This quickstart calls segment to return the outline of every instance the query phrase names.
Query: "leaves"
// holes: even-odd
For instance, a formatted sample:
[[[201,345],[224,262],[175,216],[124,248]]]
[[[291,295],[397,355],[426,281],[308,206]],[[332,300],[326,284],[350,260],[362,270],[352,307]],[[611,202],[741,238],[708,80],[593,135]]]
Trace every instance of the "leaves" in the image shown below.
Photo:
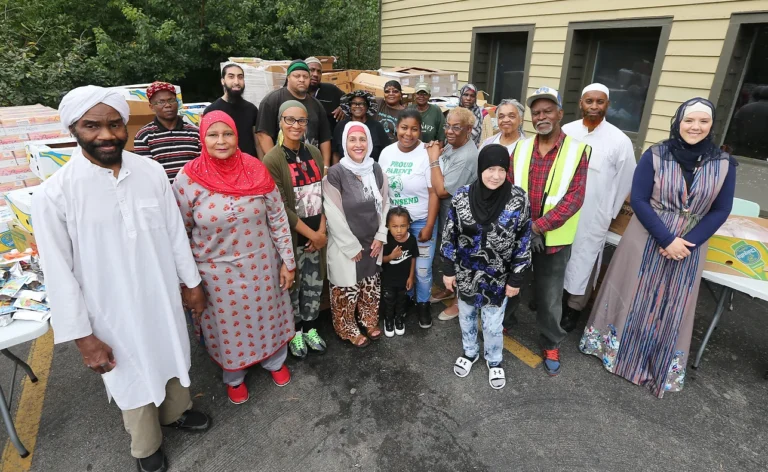
[[[25,0],[0,0],[0,106],[40,103],[56,107],[62,95],[75,86],[87,84],[110,86],[165,80],[181,85],[185,101],[209,101],[221,93],[218,77],[219,64],[231,56],[254,56],[269,59],[303,58],[312,55],[334,55],[340,58],[337,67],[356,68],[376,68],[379,62],[378,0],[357,0],[352,4],[339,0]]]

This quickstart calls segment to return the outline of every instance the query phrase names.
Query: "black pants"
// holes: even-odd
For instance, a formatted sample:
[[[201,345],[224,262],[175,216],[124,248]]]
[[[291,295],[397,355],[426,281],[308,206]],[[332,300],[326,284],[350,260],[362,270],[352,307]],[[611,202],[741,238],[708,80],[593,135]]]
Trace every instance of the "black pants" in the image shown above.
[[[407,308],[407,292],[404,288],[382,287],[381,297],[382,315],[385,320],[393,321],[396,319],[404,319]]]

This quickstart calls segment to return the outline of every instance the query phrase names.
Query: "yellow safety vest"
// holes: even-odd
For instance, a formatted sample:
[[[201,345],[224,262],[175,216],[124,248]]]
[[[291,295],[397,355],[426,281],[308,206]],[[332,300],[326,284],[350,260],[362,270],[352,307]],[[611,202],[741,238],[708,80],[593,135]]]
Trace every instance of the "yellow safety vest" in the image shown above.
[[[591,154],[591,147],[567,135],[551,167],[544,189],[545,195],[542,214],[546,214],[554,208],[565,196],[578,167],[582,155],[586,150],[587,160]],[[529,182],[529,173],[534,146],[535,136],[519,142],[514,151],[513,157],[514,175],[515,184],[528,192]],[[575,238],[580,214],[580,210],[560,227],[545,234],[545,245],[550,246],[562,246],[572,244]],[[532,215],[535,220],[539,215]]]

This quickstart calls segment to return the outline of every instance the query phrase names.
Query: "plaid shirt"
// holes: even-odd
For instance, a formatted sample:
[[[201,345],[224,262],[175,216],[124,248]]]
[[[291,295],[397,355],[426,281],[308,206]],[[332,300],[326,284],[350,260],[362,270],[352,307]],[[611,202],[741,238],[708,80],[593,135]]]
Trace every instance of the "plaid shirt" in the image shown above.
[[[588,167],[588,160],[586,150],[582,155],[578,166],[566,194],[553,209],[541,216],[543,199],[548,176],[551,168],[567,135],[561,131],[557,142],[543,158],[539,153],[538,136],[534,138],[533,150],[529,172],[528,194],[531,207],[531,215],[533,223],[544,233],[554,230],[560,227],[579,210],[584,202]],[[548,246],[545,254],[553,254],[558,252],[565,246]],[[508,180],[514,182],[513,171],[515,162],[512,162],[508,174]]]

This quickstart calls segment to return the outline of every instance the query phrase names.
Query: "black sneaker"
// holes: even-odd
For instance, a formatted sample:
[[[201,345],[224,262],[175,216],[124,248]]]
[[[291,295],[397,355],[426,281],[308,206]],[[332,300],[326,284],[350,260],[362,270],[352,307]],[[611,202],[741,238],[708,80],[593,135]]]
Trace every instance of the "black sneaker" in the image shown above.
[[[578,311],[569,307],[564,310],[562,318],[560,323],[560,327],[565,331],[569,333],[573,331],[576,327],[581,316],[581,311]]]
[[[192,410],[187,410],[182,414],[181,418],[173,423],[167,425],[163,425],[163,427],[174,428],[181,431],[200,432],[207,430],[210,426],[211,420],[207,415],[201,412]]]
[[[431,308],[428,302],[418,303],[418,312],[419,326],[424,329],[431,328],[432,324]]]
[[[401,317],[396,317],[394,324],[395,326],[395,334],[399,336],[401,336],[405,334],[405,329],[404,316],[399,316]]]
[[[166,457],[161,448],[147,458],[137,459],[137,468],[139,472],[164,472],[168,470],[168,465]]]
[[[385,336],[389,338],[394,337],[395,333],[395,325],[394,320],[389,319],[385,319],[384,322],[384,330]]]

